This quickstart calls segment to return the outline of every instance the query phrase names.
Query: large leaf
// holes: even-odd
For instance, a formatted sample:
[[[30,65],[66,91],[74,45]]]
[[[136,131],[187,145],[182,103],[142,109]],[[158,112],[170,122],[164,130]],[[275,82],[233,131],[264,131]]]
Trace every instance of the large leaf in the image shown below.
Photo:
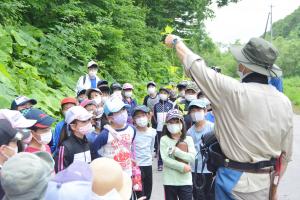
[[[11,33],[14,38],[18,44],[22,47],[26,47],[27,45],[27,44],[24,39],[20,36],[20,34],[14,30],[11,30]]]

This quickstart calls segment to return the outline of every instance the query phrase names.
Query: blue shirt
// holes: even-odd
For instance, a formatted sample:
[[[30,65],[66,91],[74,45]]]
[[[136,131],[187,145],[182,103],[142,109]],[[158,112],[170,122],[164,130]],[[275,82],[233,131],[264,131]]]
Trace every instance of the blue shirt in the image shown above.
[[[205,114],[205,118],[208,122],[209,121],[213,123],[215,122],[215,118],[213,114],[211,113],[213,112],[207,112],[206,116]]]
[[[135,141],[134,139],[133,149],[135,154],[135,158],[137,162],[138,166],[152,166],[152,153],[154,149],[155,137],[157,133],[155,129],[151,128],[148,128],[146,132],[140,132],[137,128],[136,132]]]
[[[283,92],[283,84],[282,77],[271,77],[269,81],[269,84],[273,85],[278,91]]]
[[[51,151],[53,153],[57,148],[60,138],[61,133],[64,125],[65,123],[65,121],[63,120],[61,121],[56,124],[54,133],[52,137],[53,137],[52,139],[53,143],[52,141]]]
[[[93,131],[93,132],[87,134],[86,137],[89,143],[93,143],[99,134],[100,133],[97,133]]]
[[[90,79],[91,84],[91,88],[96,88],[97,87],[96,78],[92,78],[94,79]]]
[[[202,165],[202,158],[200,150],[201,137],[205,134],[206,134],[214,130],[214,124],[208,121],[207,120],[203,128],[198,132],[196,130],[194,125],[187,131],[187,135],[191,136],[193,139],[195,146],[195,147],[197,154],[198,162],[197,169],[197,173],[201,173]],[[193,163],[191,164],[192,172],[195,172],[195,163]],[[207,166],[206,165],[202,173],[212,173],[207,170]]]

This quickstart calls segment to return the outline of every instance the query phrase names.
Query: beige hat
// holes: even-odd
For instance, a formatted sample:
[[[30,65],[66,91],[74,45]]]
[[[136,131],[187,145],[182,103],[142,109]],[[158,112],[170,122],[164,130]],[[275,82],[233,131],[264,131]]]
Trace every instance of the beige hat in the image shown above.
[[[90,165],[92,170],[93,177],[93,181],[92,188],[93,192],[100,196],[104,196],[105,195],[113,190],[116,190],[119,194],[122,200],[126,200],[130,199],[132,192],[132,182],[129,176],[124,172],[119,164],[119,163],[114,160],[109,158],[101,157],[101,158],[94,159]]]

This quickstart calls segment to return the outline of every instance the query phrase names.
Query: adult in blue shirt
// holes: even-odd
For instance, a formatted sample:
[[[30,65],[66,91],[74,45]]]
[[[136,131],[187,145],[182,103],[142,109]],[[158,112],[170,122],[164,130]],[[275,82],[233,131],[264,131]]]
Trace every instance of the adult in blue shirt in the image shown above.
[[[100,79],[97,75],[98,69],[98,65],[96,62],[92,60],[93,61],[88,62],[87,66],[88,70],[88,73],[80,77],[77,83],[76,88],[76,94],[83,89],[96,88],[97,88],[97,84],[100,80]]]
[[[278,91],[283,92],[283,81],[282,77],[271,77],[269,80],[269,84],[273,85]]]

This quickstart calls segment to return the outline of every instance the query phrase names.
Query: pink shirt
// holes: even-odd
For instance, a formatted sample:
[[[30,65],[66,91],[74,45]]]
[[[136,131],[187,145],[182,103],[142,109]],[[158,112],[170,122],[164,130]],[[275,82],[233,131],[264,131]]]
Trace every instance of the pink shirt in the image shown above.
[[[32,153],[41,151],[43,150],[34,147],[28,146],[25,150],[25,152],[26,152]],[[51,153],[51,151],[49,146],[47,145],[45,145],[46,149],[46,153],[47,151],[50,155]]]

